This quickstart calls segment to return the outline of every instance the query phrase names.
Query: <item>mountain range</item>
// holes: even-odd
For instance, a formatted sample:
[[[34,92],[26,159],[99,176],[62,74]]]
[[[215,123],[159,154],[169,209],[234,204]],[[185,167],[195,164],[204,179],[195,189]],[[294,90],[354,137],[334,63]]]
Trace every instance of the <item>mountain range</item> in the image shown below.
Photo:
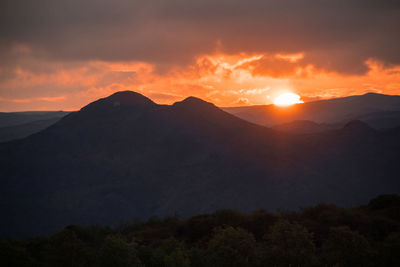
[[[130,91],[124,91],[96,101],[84,107],[79,111],[70,113],[49,127],[24,139],[0,144],[0,193],[1,207],[0,236],[28,236],[54,232],[69,224],[115,224],[123,221],[176,214],[186,216],[222,209],[234,209],[245,211],[261,209],[294,209],[319,202],[329,202],[347,206],[358,205],[379,194],[400,192],[400,164],[400,127],[382,131],[376,130],[361,120],[352,120],[339,129],[316,133],[298,135],[282,132],[249,122],[228,113],[212,104],[194,97],[169,105],[160,105],[140,94]]]
[[[315,101],[298,104],[287,107],[281,107],[273,105],[265,105],[223,108],[223,110],[243,119],[263,126],[272,127],[286,131],[294,130],[299,133],[302,127],[305,128],[304,133],[308,133],[313,129],[317,132],[332,129],[338,129],[342,127],[351,120],[360,120],[377,129],[388,129],[396,127],[400,125],[400,96],[387,95],[372,93],[367,94]]]
[[[28,112],[0,112],[0,142],[4,142],[23,138],[40,131],[48,127],[58,121],[59,119],[68,114],[68,112],[60,111],[32,111]]]
[[[392,96],[373,93],[366,94],[347,97],[309,102],[303,104],[285,108],[269,105],[221,108],[225,111],[248,121],[280,131],[298,134],[306,134],[323,132],[341,128],[350,121],[355,120],[360,120],[365,122],[373,128],[383,130],[393,128],[400,125],[400,100],[399,96]],[[0,142],[4,142],[23,138],[40,131],[50,126],[69,113],[64,111],[32,111],[28,112],[16,112],[0,113]]]

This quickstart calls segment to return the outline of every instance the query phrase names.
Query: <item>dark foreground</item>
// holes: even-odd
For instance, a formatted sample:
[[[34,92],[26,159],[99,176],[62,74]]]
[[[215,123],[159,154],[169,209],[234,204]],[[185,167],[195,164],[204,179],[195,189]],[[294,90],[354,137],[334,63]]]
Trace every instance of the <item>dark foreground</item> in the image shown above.
[[[274,213],[263,210],[245,214],[230,210],[225,210],[184,219],[173,217],[162,219],[152,218],[145,222],[124,223],[115,228],[96,226],[85,227],[77,226],[68,226],[63,230],[52,235],[28,239],[4,239],[0,241],[0,266],[7,266],[186,266],[371,266],[400,266],[400,195],[382,195],[370,201],[367,205],[349,209],[326,204],[321,204],[304,208],[297,212],[282,211]]]

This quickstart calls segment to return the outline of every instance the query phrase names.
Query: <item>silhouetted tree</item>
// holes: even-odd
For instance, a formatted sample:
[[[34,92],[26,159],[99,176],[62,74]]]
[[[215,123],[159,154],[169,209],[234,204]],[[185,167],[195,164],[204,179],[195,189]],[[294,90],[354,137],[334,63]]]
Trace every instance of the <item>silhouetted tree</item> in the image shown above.
[[[365,237],[345,226],[341,226],[339,227],[335,227],[330,230],[330,234],[328,239],[323,243],[322,250],[322,261],[326,264],[330,266],[335,265],[342,267],[370,266],[371,262],[372,254],[372,250],[368,241]]]
[[[22,242],[13,240],[0,240],[0,266],[18,267],[22,267],[39,266],[38,262],[35,261],[28,252],[25,246],[23,246]]]
[[[400,232],[396,232],[389,235],[384,242],[382,250],[383,257],[382,261],[386,267],[391,267],[400,266]]]
[[[137,257],[137,253],[135,247],[131,244],[129,244],[119,237],[115,236],[108,236],[105,240],[100,250],[99,255],[99,266],[104,267],[117,267],[115,266],[122,267],[138,267],[143,266],[140,261],[141,260]]]
[[[21,239],[0,239],[0,266],[32,266],[36,267],[59,266],[111,267],[128,266],[166,267],[240,266],[249,267],[274,266],[279,267],[298,266],[339,267],[376,266],[389,267],[400,266],[400,218],[397,214],[400,202],[397,195],[385,195],[372,200],[367,205],[349,209],[326,204],[320,204],[297,211],[274,213],[261,210],[249,215],[231,210],[225,210],[184,219],[176,217],[168,217],[164,219],[152,218],[144,222],[138,221],[122,224],[115,228],[96,226],[87,227],[71,225],[59,232],[48,237]]]
[[[190,266],[190,257],[188,252],[183,243],[179,241],[174,238],[170,238],[156,245],[156,247],[151,248],[148,252],[150,252],[150,256],[145,263],[146,263],[146,266],[161,267],[180,267],[178,266],[186,267]]]
[[[315,247],[312,233],[309,233],[306,228],[296,223],[291,223],[285,220],[281,220],[271,227],[271,231],[264,236],[265,243],[261,249],[262,254],[261,256],[263,265],[278,266],[310,266],[315,263]]]
[[[68,229],[64,229],[64,230],[50,237],[50,238],[44,250],[44,256],[45,266],[59,266],[63,267],[82,266],[95,266],[95,257],[94,252],[82,241],[78,238],[74,231]]]
[[[239,228],[230,227],[216,229],[215,232],[214,237],[210,240],[208,248],[209,266],[252,266],[254,263],[254,259],[256,246],[256,242],[254,236],[246,230]]]

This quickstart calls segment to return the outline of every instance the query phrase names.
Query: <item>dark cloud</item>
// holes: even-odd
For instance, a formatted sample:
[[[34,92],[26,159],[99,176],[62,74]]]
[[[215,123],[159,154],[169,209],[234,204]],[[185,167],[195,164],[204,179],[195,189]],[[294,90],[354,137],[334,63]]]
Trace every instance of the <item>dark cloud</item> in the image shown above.
[[[288,60],[281,59],[274,57],[267,57],[265,56],[259,60],[252,61],[248,63],[242,65],[241,68],[245,69],[249,69],[249,67],[252,67],[252,74],[257,75],[273,77],[286,77],[294,74],[296,70],[300,65],[302,60],[300,59],[295,62],[291,62]]]
[[[190,63],[196,55],[216,52],[233,53],[245,52],[250,53],[305,53],[304,63],[311,63],[318,67],[337,72],[355,74],[364,73],[368,69],[363,63],[370,58],[379,60],[386,64],[400,64],[400,54],[398,50],[400,21],[400,1],[396,0],[295,0],[265,1],[205,0],[201,1],[181,0],[164,1],[160,0],[133,1],[127,0],[65,0],[61,1],[47,0],[26,1],[14,0],[3,0],[0,4],[0,59],[5,58],[16,45],[24,45],[30,48],[34,57],[50,60],[65,61],[102,60],[109,61],[140,60],[163,66],[167,64],[180,65]],[[16,55],[14,59],[8,57],[1,65],[11,66],[18,64]]]

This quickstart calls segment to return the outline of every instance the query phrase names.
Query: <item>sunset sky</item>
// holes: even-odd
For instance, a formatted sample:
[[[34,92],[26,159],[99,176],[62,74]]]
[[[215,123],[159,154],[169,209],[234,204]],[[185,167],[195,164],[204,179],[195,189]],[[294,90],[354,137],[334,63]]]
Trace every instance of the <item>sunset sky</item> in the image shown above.
[[[271,1],[201,0],[150,0],[142,1],[120,0],[107,1],[103,0],[37,0],[33,1],[3,0],[0,4],[0,111],[45,110],[76,110],[90,102],[120,90],[132,90],[140,92],[158,103],[172,103],[188,96],[196,96],[221,106],[233,106],[259,104],[270,104],[280,93],[291,92],[298,93],[303,101],[374,92],[388,94],[400,94],[400,0],[289,0]]]

